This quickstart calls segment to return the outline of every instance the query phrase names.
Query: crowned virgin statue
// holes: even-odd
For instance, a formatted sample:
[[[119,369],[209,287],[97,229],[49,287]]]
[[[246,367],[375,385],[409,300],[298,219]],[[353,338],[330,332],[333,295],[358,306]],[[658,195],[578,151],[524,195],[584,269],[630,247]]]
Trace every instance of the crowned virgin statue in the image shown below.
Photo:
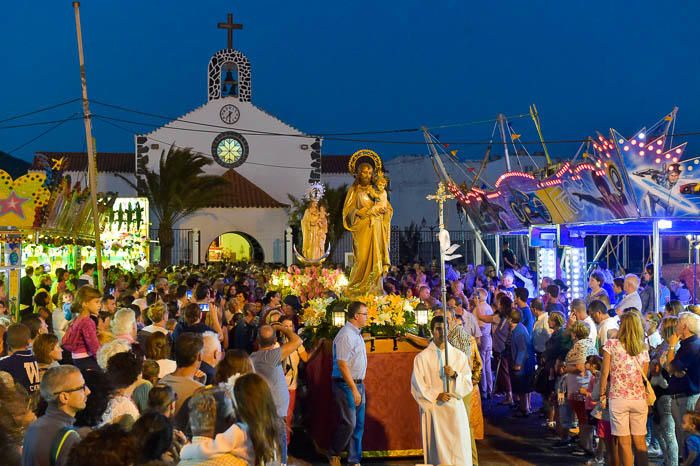
[[[348,190],[343,209],[343,226],[352,234],[354,262],[350,275],[346,295],[351,298],[369,294],[383,294],[383,278],[390,266],[389,250],[390,227],[393,210],[387,198],[386,187],[387,181],[383,174],[381,160],[377,154],[370,150],[360,150],[352,155],[348,168],[356,180]]]
[[[304,213],[301,222],[303,240],[302,253],[306,263],[311,263],[325,260],[324,251],[328,228],[328,214],[326,208],[321,202],[325,189],[320,183],[314,183],[309,189],[307,193],[307,197],[309,204]]]

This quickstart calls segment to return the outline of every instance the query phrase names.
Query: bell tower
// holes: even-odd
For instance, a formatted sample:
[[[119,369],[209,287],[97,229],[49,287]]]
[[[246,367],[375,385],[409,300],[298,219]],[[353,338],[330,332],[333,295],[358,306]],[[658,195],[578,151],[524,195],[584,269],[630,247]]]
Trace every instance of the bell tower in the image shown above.
[[[208,67],[208,100],[231,96],[237,98],[241,101],[247,102],[251,101],[251,80],[250,65],[247,57],[241,52],[233,48],[233,31],[243,29],[243,24],[234,23],[233,14],[229,13],[226,22],[218,23],[217,28],[227,30],[227,48],[218,51],[211,57]]]

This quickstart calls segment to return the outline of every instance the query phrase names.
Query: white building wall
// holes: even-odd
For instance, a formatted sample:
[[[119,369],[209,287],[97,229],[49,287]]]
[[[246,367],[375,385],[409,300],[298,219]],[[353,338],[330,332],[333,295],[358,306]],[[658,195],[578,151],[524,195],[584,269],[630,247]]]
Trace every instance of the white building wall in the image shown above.
[[[280,202],[289,203],[288,193],[298,197],[302,196],[307,188],[312,170],[311,147],[315,140],[258,108],[249,102],[240,102],[235,96],[213,100],[180,118],[181,119],[205,124],[184,123],[180,121],[173,122],[147,135],[148,157],[148,169],[157,171],[161,153],[173,144],[179,147],[187,147],[211,157],[213,140],[221,133],[228,131],[236,131],[243,135],[249,145],[249,154],[245,163],[234,169],[239,173],[251,181]],[[227,104],[234,104],[240,111],[240,118],[235,124],[229,125],[222,122],[219,115],[222,107]],[[208,174],[222,175],[227,169],[215,163],[205,168]],[[249,134],[250,130],[272,133],[290,134],[294,136],[278,136],[266,134]],[[183,131],[183,127],[195,131]]]
[[[135,190],[123,179],[119,177],[114,173],[108,172],[100,172],[98,175],[98,192],[117,192],[119,197],[134,197],[137,195]],[[81,186],[88,186],[87,171],[65,171],[63,176],[70,176],[72,185],[73,184],[80,180]],[[135,183],[135,177],[133,173],[120,173],[125,177]]]
[[[283,208],[208,208],[193,214],[177,224],[175,228],[199,230],[200,234],[200,263],[205,260],[209,245],[220,235],[229,232],[240,232],[248,234],[260,243],[264,253],[265,262],[284,262],[284,233],[287,223],[287,214]],[[155,221],[153,228],[157,228]]]

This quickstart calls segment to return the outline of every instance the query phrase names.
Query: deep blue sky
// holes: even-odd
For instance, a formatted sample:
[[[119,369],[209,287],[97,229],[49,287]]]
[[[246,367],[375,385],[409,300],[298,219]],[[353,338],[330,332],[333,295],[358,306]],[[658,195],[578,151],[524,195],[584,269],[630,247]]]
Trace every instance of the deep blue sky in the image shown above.
[[[675,105],[680,105],[678,131],[700,130],[700,59],[695,21],[700,15],[699,2],[603,1],[500,1],[496,2],[401,0],[339,2],[326,0],[286,1],[85,0],[81,6],[90,97],[148,112],[178,116],[206,102],[206,67],[211,54],[226,45],[226,33],[214,27],[231,11],[246,28],[234,35],[234,45],[248,55],[253,67],[253,102],[288,123],[309,133],[410,127],[486,119],[498,113],[523,114],[530,103],[538,103],[547,139],[580,138],[613,126],[625,133],[654,122]],[[3,1],[0,25],[2,32],[0,88],[0,119],[80,96],[73,11],[70,0]],[[36,150],[85,150],[84,135],[80,119],[66,124],[13,153],[29,159]],[[388,156],[403,153],[426,153],[425,146],[326,141],[323,153],[346,153],[367,145]],[[95,127],[98,151],[133,151],[133,137],[98,120]],[[11,151],[50,127],[42,126],[18,129],[0,129],[0,150]],[[491,125],[437,131],[443,139],[484,140],[491,134]],[[59,119],[81,110],[78,102],[66,107],[2,125]],[[94,106],[93,112],[141,121],[158,121]],[[528,119],[514,122],[528,140],[535,136]],[[381,139],[422,141],[419,134],[398,136],[382,134]],[[483,147],[462,147],[462,156],[481,156]],[[700,147],[700,137],[688,138],[690,156]],[[574,148],[556,145],[552,151],[564,156]],[[147,131],[154,127],[130,125],[134,131]]]

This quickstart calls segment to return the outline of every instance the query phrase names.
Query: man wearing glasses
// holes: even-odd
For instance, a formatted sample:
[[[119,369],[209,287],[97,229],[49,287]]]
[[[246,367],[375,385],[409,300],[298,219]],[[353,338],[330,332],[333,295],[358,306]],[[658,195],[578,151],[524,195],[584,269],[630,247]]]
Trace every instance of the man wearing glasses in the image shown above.
[[[80,441],[81,436],[73,427],[76,414],[85,408],[87,398],[90,392],[79,370],[71,365],[61,365],[47,370],[42,379],[40,386],[41,396],[48,402],[46,413],[30,425],[24,437],[22,462],[23,466],[60,466],[65,465],[71,448]]]
[[[359,465],[362,457],[362,440],[364,425],[366,399],[363,381],[365,377],[367,365],[367,357],[365,343],[360,330],[367,324],[367,306],[363,303],[356,301],[347,306],[347,323],[338,333],[333,342],[333,354],[332,387],[335,400],[340,412],[339,424],[336,429],[328,452],[331,466],[340,466],[340,453],[347,448],[348,452],[348,465]]]

